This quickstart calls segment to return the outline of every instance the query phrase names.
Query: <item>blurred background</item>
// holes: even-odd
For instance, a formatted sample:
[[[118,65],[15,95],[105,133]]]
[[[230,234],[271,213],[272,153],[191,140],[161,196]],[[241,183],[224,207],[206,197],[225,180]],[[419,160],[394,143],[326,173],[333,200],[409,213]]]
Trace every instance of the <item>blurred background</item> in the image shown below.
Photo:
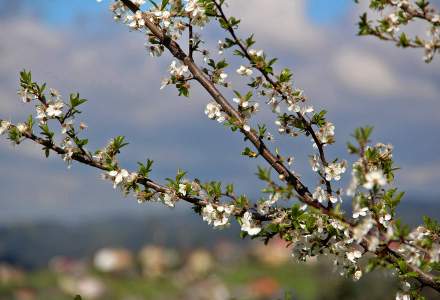
[[[267,247],[238,238],[239,230],[234,226],[224,231],[213,231],[183,203],[173,210],[151,203],[140,205],[131,197],[125,198],[100,178],[99,171],[73,163],[71,170],[55,155],[45,160],[40,148],[28,142],[14,147],[2,138],[0,145],[0,299],[70,299],[78,290],[88,299],[283,299],[286,292],[296,299],[391,299],[396,287],[390,274],[375,273],[356,283],[339,277],[327,261],[312,261],[305,264],[294,264],[287,248],[280,242],[275,241]],[[166,55],[159,59],[151,59],[144,47],[144,37],[113,21],[107,7],[111,1],[77,0],[0,0],[0,117],[16,122],[25,119],[32,110],[17,98],[18,72],[24,68],[32,71],[35,79],[59,90],[66,99],[70,92],[78,92],[90,101],[83,107],[82,119],[88,126],[86,133],[92,150],[102,147],[114,136],[123,134],[130,143],[120,156],[123,166],[134,169],[138,160],[154,159],[153,178],[160,181],[173,176],[178,168],[188,171],[189,178],[235,183],[239,192],[257,200],[261,186],[254,175],[257,164],[264,165],[260,160],[250,160],[240,155],[245,144],[241,138],[204,116],[204,108],[210,98],[195,85],[191,99],[179,98],[175,89],[171,87],[159,90],[161,79],[166,76],[171,57]],[[355,6],[351,0],[251,0],[232,0],[228,13],[242,19],[241,37],[255,33],[257,49],[262,48],[270,56],[279,58],[279,68],[290,67],[294,73],[295,86],[303,88],[316,109],[327,109],[329,119],[336,124],[337,144],[328,148],[332,157],[347,158],[345,145],[355,127],[367,125],[375,126],[374,140],[394,144],[396,164],[402,168],[397,172],[396,186],[407,193],[399,212],[407,224],[416,225],[424,214],[440,219],[440,133],[440,59],[436,56],[431,64],[424,64],[421,51],[396,49],[392,44],[357,36],[357,18],[366,5]],[[309,170],[307,158],[312,149],[310,141],[303,138],[286,140],[276,135],[276,145],[295,156],[294,170],[311,186],[318,180]],[[213,51],[223,33],[208,25],[203,32]],[[273,124],[271,112],[261,111],[259,119]],[[231,81],[238,85],[239,81],[232,66],[229,71]],[[340,185],[346,188],[349,175]],[[431,1],[438,9],[440,1]]]

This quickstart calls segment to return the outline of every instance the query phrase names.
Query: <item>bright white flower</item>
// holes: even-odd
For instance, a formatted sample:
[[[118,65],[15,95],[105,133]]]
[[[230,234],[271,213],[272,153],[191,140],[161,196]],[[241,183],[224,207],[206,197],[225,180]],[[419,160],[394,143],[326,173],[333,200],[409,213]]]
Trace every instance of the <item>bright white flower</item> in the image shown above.
[[[355,249],[351,251],[346,253],[347,259],[351,261],[352,262],[356,262],[356,260],[362,257],[362,252],[356,249]]]
[[[372,171],[368,173],[367,173],[365,177],[366,181],[363,185],[364,188],[369,189],[373,189],[374,186],[382,186],[386,185],[386,179],[384,175],[382,170],[375,170],[377,171]]]
[[[260,50],[258,51],[254,49],[251,49],[248,51],[249,55],[253,56],[262,57],[263,55],[263,50]]]
[[[157,9],[154,13],[155,17],[163,21],[164,28],[165,26],[167,29],[170,25],[171,24],[170,19],[171,15],[169,11],[165,10],[164,11],[158,10]]]
[[[387,214],[383,215],[385,216],[380,216],[379,219],[379,223],[380,223],[386,227],[388,226],[389,222],[390,221],[392,217],[391,215],[387,213]]]
[[[370,231],[376,224],[375,220],[370,216],[372,215],[367,215],[367,216],[363,218],[361,222],[354,227],[353,232],[353,239],[360,243]]]
[[[241,65],[239,69],[238,68],[236,72],[240,75],[245,76],[251,76],[253,73],[252,69],[246,67],[242,65]]]
[[[411,300],[411,299],[410,295],[399,292],[396,295],[396,296],[395,300]]]
[[[186,185],[184,184],[179,184],[179,189],[178,191],[181,195],[186,196]]]
[[[216,209],[210,202],[209,204],[202,208],[202,216],[204,221],[211,225],[211,223],[214,227],[219,228],[229,225],[229,219],[234,210],[235,206],[233,205],[218,205]]]
[[[335,130],[335,126],[330,122],[326,122],[319,130],[316,134],[317,137],[321,143],[325,144],[329,144],[333,142],[334,140]],[[317,145],[316,144],[312,145],[316,148],[317,148]]]
[[[206,23],[207,19],[207,16],[205,15],[205,11],[204,7],[200,4],[198,0],[188,0],[186,5],[185,6],[185,11],[191,16],[192,20],[192,24],[202,26]]]
[[[251,127],[247,124],[246,123],[243,127],[243,130],[247,132],[249,132],[251,129]]]
[[[317,186],[315,190],[312,195],[313,198],[319,202],[322,203],[327,200],[327,193],[321,186]]]
[[[185,76],[188,72],[188,66],[181,64],[177,63],[177,61],[173,60],[170,66],[169,71],[172,76],[181,77]]]
[[[314,155],[310,157],[309,161],[313,171],[315,172],[319,171],[320,167],[320,161],[318,156],[316,155]]]
[[[221,74],[220,72],[218,83],[222,84],[225,83],[226,80],[228,76],[229,75],[224,72],[222,72]]]
[[[222,122],[226,119],[225,118],[221,111],[221,106],[215,102],[212,102],[208,103],[205,109],[205,114],[211,119],[215,119],[219,122],[221,123]]]
[[[18,92],[18,94],[23,102],[26,103],[30,102],[33,98],[33,95],[29,93],[28,89],[20,89]]]
[[[61,132],[62,134],[66,134],[68,130],[69,131],[72,127],[73,125],[73,121],[74,120],[71,119],[67,120],[63,123],[61,129],[62,127]]]
[[[63,140],[62,145],[62,149],[66,152],[62,155],[63,161],[65,161],[67,164],[69,169],[71,167],[72,157],[75,151],[75,146],[71,139],[69,138],[67,138]]]
[[[50,103],[46,110],[46,113],[48,117],[57,117],[61,116],[63,107],[64,106],[63,102],[59,101],[56,102],[52,104],[51,105]]]
[[[293,111],[302,115],[313,112],[314,110],[313,106],[302,106],[296,103],[291,105],[288,108],[289,111]]]
[[[173,194],[168,193],[164,193],[162,199],[161,199],[163,203],[169,207],[174,207],[175,205],[176,200],[177,202],[177,197]]]
[[[357,270],[353,275],[353,279],[356,281],[360,280],[360,279],[362,276],[362,272],[361,270]]]
[[[394,33],[399,31],[399,20],[398,16],[394,13],[392,13],[387,17],[387,21],[388,20],[390,25],[388,29],[387,30],[388,32],[392,32]]]
[[[272,194],[271,194],[268,200],[258,202],[257,207],[258,207],[258,211],[262,214],[267,214],[269,211],[270,207],[276,203],[279,199],[280,195],[279,193],[274,193]]]
[[[42,105],[38,105],[37,107],[36,105],[36,110],[37,114],[36,119],[39,119],[40,124],[45,124],[47,119],[46,111],[44,106]]]
[[[26,132],[28,130],[28,126],[24,123],[18,123],[17,126],[16,126],[19,132],[22,133]]]
[[[112,178],[113,178],[114,183],[113,187],[115,188],[128,177],[129,177],[129,173],[127,170],[123,169],[122,169],[118,171],[117,170],[113,170],[107,173]]]
[[[327,181],[336,180],[334,181],[339,181],[341,178],[341,174],[343,174],[346,170],[345,166],[345,162],[340,162],[342,163],[333,163],[325,167],[325,177]]]
[[[242,231],[247,232],[250,236],[256,235],[261,232],[261,227],[258,227],[255,222],[252,218],[252,214],[251,213],[247,211],[247,213],[246,211],[241,219],[242,223],[241,228]]]
[[[134,15],[130,15],[126,17],[127,23],[128,21],[128,26],[133,29],[139,29],[145,26],[145,21],[142,13],[139,9]]]
[[[334,204],[338,202],[342,202],[342,199],[340,195],[341,195],[341,192],[337,193],[336,195],[332,195],[329,197],[329,201]]]
[[[0,135],[2,135],[10,128],[11,124],[10,122],[6,121],[2,120],[4,121],[0,121]]]
[[[240,107],[245,108],[249,107],[249,101],[246,100],[241,98],[233,98],[233,101],[238,104],[239,104]]]
[[[219,40],[218,43],[218,54],[221,54],[219,55],[223,54],[224,50],[225,44],[222,40]]]
[[[365,217],[369,211],[369,208],[368,207],[364,207],[359,210],[355,210],[357,211],[353,212],[353,215],[352,215],[354,219],[356,219],[360,217],[360,216]]]

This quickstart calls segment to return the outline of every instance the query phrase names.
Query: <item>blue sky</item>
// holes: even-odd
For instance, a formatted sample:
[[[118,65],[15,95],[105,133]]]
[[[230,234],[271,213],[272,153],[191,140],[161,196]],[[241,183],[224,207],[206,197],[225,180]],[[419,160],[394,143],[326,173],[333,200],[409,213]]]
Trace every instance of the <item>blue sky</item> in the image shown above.
[[[87,132],[92,150],[102,146],[113,136],[125,135],[130,144],[120,157],[127,168],[135,168],[137,160],[155,159],[153,178],[159,181],[174,175],[178,167],[187,170],[190,178],[236,182],[240,191],[257,199],[260,185],[254,175],[257,165],[265,162],[247,160],[239,154],[246,145],[238,135],[231,135],[229,131],[206,118],[202,112],[208,100],[204,92],[195,87],[194,96],[189,100],[178,98],[173,88],[158,90],[171,59],[169,55],[153,60],[145,53],[143,36],[129,31],[120,24],[113,22],[107,7],[109,0],[99,4],[92,0],[40,0],[0,1],[0,40],[8,42],[0,45],[0,116],[19,122],[32,110],[16,99],[17,75],[22,68],[31,69],[36,79],[58,89],[65,95],[78,91],[89,100],[81,119],[89,125]],[[336,124],[337,144],[329,148],[329,156],[351,159],[344,149],[355,126],[375,125],[375,140],[395,144],[395,160],[402,168],[397,177],[397,185],[409,193],[411,199],[433,199],[440,195],[440,140],[439,129],[440,59],[426,66],[419,51],[397,49],[392,45],[372,39],[357,37],[355,24],[361,11],[351,1],[299,0],[252,0],[252,5],[245,7],[251,0],[233,0],[230,10],[243,19],[242,36],[254,31],[258,42],[255,46],[280,59],[280,66],[292,67],[296,86],[303,88],[316,109],[328,109],[330,119]],[[112,214],[164,212],[158,204],[139,206],[133,198],[126,199],[100,178],[100,172],[75,164],[69,171],[62,161],[53,157],[46,160],[37,146],[26,143],[14,148],[0,137],[0,222],[42,218],[55,218],[79,220]],[[312,151],[308,139],[286,140],[278,137],[278,145],[296,157],[295,169],[310,186],[317,181],[308,168],[307,156]],[[207,28],[205,34],[215,44],[221,33]],[[261,113],[261,119],[273,124],[271,113]],[[261,26],[261,11],[270,21]],[[340,183],[344,188],[346,180]]]
[[[67,0],[23,0],[9,5],[13,8],[19,8],[33,14],[37,14],[45,21],[54,24],[64,24],[69,23],[82,16],[88,16],[92,17],[103,13],[103,6],[106,6],[109,0],[103,0],[102,4],[94,0],[77,0],[73,1]],[[327,23],[332,22],[345,15],[352,4],[352,0],[309,0],[307,4],[307,11],[312,21],[319,23]],[[7,6],[6,2],[11,2],[6,0],[1,0],[0,6]]]

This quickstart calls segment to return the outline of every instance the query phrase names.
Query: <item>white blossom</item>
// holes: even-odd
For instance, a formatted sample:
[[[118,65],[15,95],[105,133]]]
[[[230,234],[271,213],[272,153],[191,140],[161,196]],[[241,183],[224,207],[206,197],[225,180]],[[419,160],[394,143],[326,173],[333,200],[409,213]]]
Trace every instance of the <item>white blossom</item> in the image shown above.
[[[40,124],[45,124],[47,120],[46,110],[44,106],[42,105],[38,105],[37,107],[36,105],[36,110],[37,114],[36,119],[39,119]]]
[[[129,177],[129,173],[127,170],[123,169],[119,170],[113,170],[108,172],[108,175],[112,178],[113,178],[114,185],[112,186],[115,188],[128,177]]]
[[[245,76],[251,76],[253,73],[252,69],[246,67],[242,65],[241,65],[239,69],[238,68],[236,72],[240,75]]]
[[[261,227],[257,226],[255,222],[252,218],[252,214],[251,213],[247,211],[247,213],[246,211],[241,219],[242,224],[241,225],[241,230],[248,233],[250,236],[256,235],[261,232]]]
[[[218,83],[222,84],[225,83],[228,76],[228,74],[224,72],[221,72],[219,75]]]
[[[208,19],[205,13],[205,11],[204,7],[200,4],[198,0],[188,0],[185,6],[185,12],[187,12],[192,19],[192,24],[200,26],[202,26],[206,23]]]
[[[386,179],[384,175],[382,170],[375,170],[377,171],[372,171],[366,174],[365,177],[366,181],[363,185],[364,188],[369,189],[373,189],[373,187],[378,186],[382,186],[386,185]]]
[[[217,207],[215,207],[210,203],[209,202],[202,210],[202,214],[203,220],[217,228],[220,228],[229,225],[229,219],[234,210],[235,206],[233,205],[217,205]]]
[[[225,116],[224,115],[221,111],[221,106],[217,103],[213,101],[213,102],[208,103],[205,109],[205,114],[211,119],[215,119],[220,123],[224,121],[225,120]]]
[[[178,191],[181,195],[186,196],[186,184],[179,184],[179,189]]]
[[[33,100],[33,95],[30,93],[29,93],[28,89],[24,88],[26,89],[20,89],[18,92],[18,94],[23,102],[26,103],[31,102],[29,101]]]
[[[61,116],[63,111],[62,110],[64,105],[63,102],[59,101],[56,102],[52,104],[49,104],[45,112],[46,113],[48,117],[59,117]]]
[[[23,133],[27,131],[28,130],[28,126],[24,123],[18,123],[16,127],[20,133]]]
[[[233,101],[234,102],[238,104],[241,108],[245,108],[249,107],[249,101],[244,99],[245,98],[238,98],[236,97],[232,99]]]
[[[326,167],[325,168],[325,177],[327,181],[336,180],[334,181],[339,181],[341,178],[341,174],[342,174],[346,171],[345,162],[340,162],[342,163],[334,163],[330,164]]]
[[[360,209],[353,212],[353,215],[352,215],[354,219],[356,219],[360,217],[360,216],[365,217],[369,211],[369,208],[368,207],[364,207]]]
[[[387,214],[383,215],[385,216],[380,216],[379,219],[379,223],[380,223],[385,227],[387,227],[392,217],[391,215],[387,213]]]
[[[320,161],[318,156],[316,155],[314,155],[310,157],[309,161],[313,171],[315,172],[319,171],[320,167]]]
[[[361,278],[363,274],[361,270],[357,270],[353,275],[353,279],[356,281],[360,280],[360,278]]]
[[[250,56],[262,57],[264,52],[262,51],[264,50],[258,50],[258,51],[254,49],[250,49],[248,52]]]
[[[346,255],[347,259],[351,261],[351,262],[355,262],[360,258],[362,257],[362,253],[361,251],[357,249],[353,249],[353,250],[346,253]]]
[[[1,121],[0,122],[0,135],[2,135],[9,130],[9,129],[11,125],[12,124],[8,121],[3,120]]]
[[[162,20],[164,27],[168,28],[170,26],[171,22],[170,20],[171,16],[170,12],[166,10],[156,10],[152,13],[154,13],[154,16],[160,20]]]
[[[326,122],[319,130],[316,134],[316,135],[320,142],[324,144],[328,144],[333,143],[335,132],[335,128],[334,124],[330,122]],[[316,142],[313,146],[316,148],[317,148]]]
[[[398,292],[396,295],[396,296],[395,300],[411,300],[411,296],[409,294]]]
[[[327,200],[327,193],[321,186],[317,186],[315,190],[312,195],[313,198],[319,202],[322,203]]]
[[[188,72],[188,66],[187,66],[183,64],[179,64],[177,61],[173,60],[170,66],[169,71],[172,76],[181,77],[185,76]]]
[[[133,29],[140,29],[144,27],[145,25],[145,20],[144,20],[142,12],[139,10],[134,14],[132,15],[128,15],[126,19],[128,23],[128,26]]]
[[[172,208],[175,206],[175,202],[176,202],[178,198],[176,197],[174,193],[163,193],[161,199],[163,203],[169,207],[173,207]]]

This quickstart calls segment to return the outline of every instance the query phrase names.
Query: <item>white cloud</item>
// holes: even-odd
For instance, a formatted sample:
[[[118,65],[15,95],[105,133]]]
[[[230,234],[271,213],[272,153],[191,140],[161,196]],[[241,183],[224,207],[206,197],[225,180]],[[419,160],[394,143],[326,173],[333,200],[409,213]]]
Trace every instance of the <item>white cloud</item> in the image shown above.
[[[323,40],[325,40],[325,30],[321,27],[316,26],[307,18],[305,0],[278,0],[274,1],[260,0],[235,0],[230,2],[231,10],[230,14],[236,16],[242,20],[240,27],[242,34],[249,33],[247,34],[255,33],[257,41],[263,42],[265,46],[278,47],[285,47],[290,50],[303,53],[310,53],[311,50],[319,50],[323,44]]]
[[[430,164],[410,165],[404,166],[397,174],[396,183],[403,185],[407,189],[413,191],[422,191],[426,193],[433,185],[438,186],[440,183],[440,162],[434,162]]]
[[[360,92],[364,94],[379,97],[377,98],[390,95],[398,92],[398,84],[397,77],[389,65],[382,59],[368,52],[353,48],[346,48],[345,47],[336,51],[333,63],[333,67],[337,76],[344,86],[349,88],[356,92]]]

